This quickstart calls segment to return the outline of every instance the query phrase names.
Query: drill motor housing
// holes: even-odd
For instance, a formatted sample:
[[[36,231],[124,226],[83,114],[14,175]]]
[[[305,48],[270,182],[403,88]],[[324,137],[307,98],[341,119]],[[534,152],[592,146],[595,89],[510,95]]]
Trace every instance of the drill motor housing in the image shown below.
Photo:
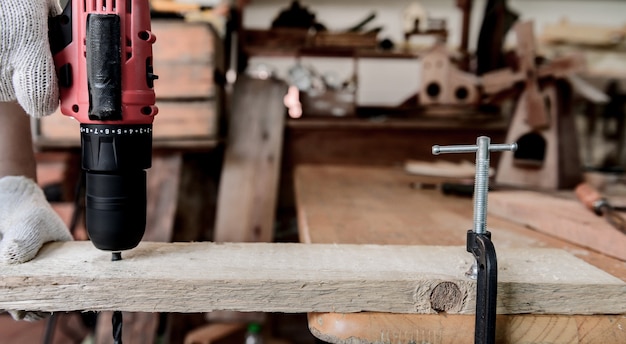
[[[86,227],[91,240],[97,248],[110,251],[123,251],[137,246],[144,234],[146,219],[146,171],[151,165],[152,143],[152,124],[157,111],[153,83],[157,76],[153,74],[152,57],[152,46],[156,39],[155,35],[151,32],[148,0],[69,0],[61,15],[50,19],[50,42],[59,81],[62,114],[75,118],[80,122],[82,167],[86,177]]]

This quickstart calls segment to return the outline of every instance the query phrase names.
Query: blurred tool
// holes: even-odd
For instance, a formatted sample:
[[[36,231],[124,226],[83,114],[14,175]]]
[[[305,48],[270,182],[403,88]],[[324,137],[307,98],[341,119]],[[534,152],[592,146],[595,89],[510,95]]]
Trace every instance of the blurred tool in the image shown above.
[[[52,19],[50,24],[51,47],[59,77],[62,113],[80,121],[82,166],[86,177],[86,226],[91,240],[98,249],[116,252],[133,248],[138,245],[145,231],[146,217],[146,169],[151,166],[152,140],[152,123],[157,111],[153,82],[158,77],[153,74],[152,57],[152,45],[157,37],[151,32],[148,0],[113,1],[109,0],[80,1],[74,0],[67,3],[62,14]]]
[[[291,2],[289,7],[282,10],[272,22],[271,27],[274,28],[290,28],[313,29],[317,31],[325,31],[326,27],[317,21],[316,14],[310,11],[306,6],[302,6],[299,1],[295,0]]]
[[[465,183],[461,182],[456,183],[454,182],[430,183],[424,183],[416,182],[411,184],[411,187],[415,189],[428,190],[439,190],[442,194],[447,195],[459,196],[464,197],[472,197],[474,193],[474,186],[473,181],[466,181]]]
[[[412,160],[406,160],[404,166],[405,172],[416,175],[425,176],[429,176],[450,179],[466,179],[468,178],[473,179],[475,174],[475,164],[466,160],[458,162],[454,162],[443,160],[430,161]],[[495,174],[495,170],[490,167],[489,172],[490,177]]]
[[[626,207],[615,207],[609,203],[607,199],[601,196],[601,194],[593,187],[587,183],[580,183],[575,189],[576,196],[587,208],[595,212],[599,216],[604,216],[608,223],[609,223],[618,230],[625,234],[626,234],[626,220],[616,212],[626,210]]]
[[[506,66],[503,50],[504,42],[507,33],[518,18],[518,14],[512,11],[508,8],[506,0],[488,0],[486,4],[476,49],[477,55],[477,75],[481,75],[485,73]]]
[[[470,21],[472,10],[473,4],[473,0],[457,0],[456,3],[457,8],[461,10],[462,15],[461,34],[461,40],[459,48],[459,52],[461,55],[460,59],[459,64],[460,69],[464,71],[470,71],[470,58],[469,47],[470,25]]]
[[[365,18],[353,26],[347,29],[346,31],[349,32],[361,32],[365,30],[366,25],[376,18],[376,13],[372,12]]]

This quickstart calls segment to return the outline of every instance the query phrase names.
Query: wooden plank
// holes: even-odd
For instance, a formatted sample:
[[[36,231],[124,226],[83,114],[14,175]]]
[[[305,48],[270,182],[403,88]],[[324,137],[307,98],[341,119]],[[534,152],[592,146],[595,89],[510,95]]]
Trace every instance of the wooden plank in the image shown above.
[[[159,100],[176,98],[181,99],[205,98],[213,96],[215,91],[213,78],[214,64],[213,60],[215,41],[209,25],[201,23],[188,23],[181,20],[168,20],[159,19],[151,21],[152,31],[157,35],[157,40],[153,47],[154,67],[155,73],[159,75],[159,79],[155,83],[155,92]]]
[[[234,89],[232,114],[230,116],[228,138],[219,188],[215,233],[214,240],[218,242],[272,242],[274,233],[274,222],[281,157],[285,115],[285,108],[282,101],[288,87],[283,83],[275,80],[263,80],[241,77],[237,82]]]
[[[203,312],[215,310],[282,312],[349,312],[372,311],[399,313],[473,313],[475,306],[475,282],[464,275],[474,260],[464,247],[444,246],[310,245],[298,244],[246,243],[221,244],[209,243],[143,243],[137,248],[124,253],[124,261],[111,262],[110,253],[97,250],[89,242],[67,242],[47,244],[33,261],[18,265],[4,266],[0,272],[0,309],[39,310],[43,311],[110,310],[153,312]],[[504,314],[531,313],[568,314],[626,314],[626,283],[559,249],[499,249],[499,293],[498,312]],[[446,286],[455,291],[444,295],[437,291]],[[442,308],[437,304],[450,304]]]
[[[212,323],[196,329],[188,333],[185,337],[185,343],[205,343],[210,344],[228,337],[237,332],[243,332],[246,328],[246,323]]]
[[[157,154],[153,157],[152,166],[147,172],[147,199],[146,232],[143,239],[148,241],[167,242],[172,240],[176,211],[182,164],[182,153],[172,153],[170,154]]]
[[[209,100],[198,100],[194,101],[183,102],[167,101],[156,101],[159,108],[159,114],[155,115],[153,137],[155,141],[164,140],[192,138],[199,139],[216,138],[218,133],[218,122],[215,101]]]
[[[626,261],[626,236],[614,228],[602,217],[597,216],[587,209],[583,204],[576,200],[559,198],[545,194],[529,191],[497,191],[489,194],[489,213],[526,225],[534,229],[554,236],[559,238],[619,259]]]
[[[302,165],[295,170],[296,195],[298,208],[298,226],[301,235],[300,240],[307,243],[422,245],[465,245],[465,232],[473,226],[473,203],[471,198],[447,196],[436,190],[417,190],[411,186],[415,183],[433,181],[424,177],[407,174],[402,168],[350,166]],[[626,281],[626,266],[622,261],[537,231],[490,212],[486,223],[492,234],[496,249],[522,247],[551,247],[564,249],[589,263]],[[489,192],[489,211],[494,204],[498,192]]]
[[[245,78],[238,81],[233,98],[233,111],[230,117],[230,127],[218,195],[216,214],[216,225],[213,238],[214,242],[272,242],[274,237],[274,226],[282,150],[285,112],[283,98],[286,93],[286,86],[280,83]],[[246,324],[248,315],[236,312],[222,312],[207,313],[207,319],[211,321],[237,321]],[[262,314],[256,314],[255,317],[263,319]]]
[[[472,199],[446,196],[435,190],[416,190],[410,186],[414,183],[438,181],[431,178],[409,175],[399,168],[316,165],[300,165],[295,172],[298,222],[302,241],[313,243],[336,243],[340,244],[359,243],[429,245],[464,245],[465,231],[472,227]],[[391,338],[394,343],[414,343],[410,334],[415,333],[417,338],[430,334],[434,336],[430,342],[445,343],[461,343],[473,340],[474,317],[470,316],[415,314],[397,314],[364,312],[347,314],[327,313],[309,316],[309,327],[316,336],[332,343],[378,343],[383,338]],[[533,332],[545,330],[544,336],[538,335],[535,342],[588,343],[623,343],[625,334],[619,323],[625,318],[602,315],[590,316],[582,322],[580,317],[564,315],[545,317],[533,313],[498,318],[497,330],[499,343],[519,343],[530,336],[522,336],[518,326]],[[551,247],[562,248],[626,282],[626,265],[621,261],[550,236],[489,213],[487,223],[498,252],[506,248],[539,247]],[[570,341],[550,340],[559,336],[555,331],[567,328],[562,338],[571,333],[575,325],[579,325],[578,339]],[[467,334],[466,339],[460,339],[459,334]],[[601,294],[591,292],[601,299]],[[364,328],[360,327],[365,323],[369,324]],[[511,335],[502,337],[502,333]]]
[[[215,91],[215,87],[213,79],[214,73],[213,69],[206,66],[182,63],[166,62],[155,63],[154,70],[158,72],[159,78],[155,83],[155,91],[161,101],[166,100],[197,99],[213,97]]]
[[[475,142],[477,136],[482,135],[490,136],[494,142],[504,142],[508,122],[494,119],[486,120],[475,118],[480,114],[474,114],[463,119],[423,117],[418,116],[407,119],[391,119],[378,121],[362,119],[332,119],[304,118],[293,120],[288,120],[285,135],[283,166],[281,185],[280,206],[284,208],[294,207],[293,172],[296,166],[304,164],[325,164],[371,166],[391,166],[402,165],[408,159],[432,161],[438,158],[432,154],[430,147],[435,143],[442,145],[455,144],[462,142]],[[444,159],[450,161],[468,160],[468,156],[461,154],[447,154]],[[496,167],[500,154],[492,154],[492,164]]]
[[[615,45],[624,40],[626,33],[625,27],[613,27],[605,25],[595,25],[584,23],[570,23],[568,19],[562,19],[556,23],[549,23],[544,25],[540,38],[541,41],[546,44],[556,44],[561,43],[596,46],[601,46],[605,47]]]
[[[332,166],[324,165],[318,166],[302,165],[296,169],[295,189],[298,206],[298,226],[302,241],[309,243],[341,243],[364,244],[374,243],[398,245],[465,245],[466,231],[472,227],[472,202],[470,198],[447,197],[435,190],[420,191],[411,186],[414,182],[424,180],[422,176],[410,175],[400,168]],[[497,249],[501,245],[495,236],[494,240]]]
[[[387,166],[401,164],[408,159],[432,161],[438,158],[432,155],[430,147],[434,144],[447,145],[462,142],[475,142],[477,136],[482,135],[490,136],[494,142],[504,141],[507,125],[506,121],[490,119],[486,120],[477,119],[473,115],[463,119],[451,119],[411,117],[411,120],[395,119],[379,121],[356,119],[338,119],[328,120],[305,118],[287,121],[285,154],[293,166],[304,163],[311,164],[360,165],[370,166],[374,165]],[[446,156],[445,160],[454,161],[466,160],[467,156],[455,154]],[[494,164],[499,156],[493,155]]]
[[[309,315],[310,330],[316,336],[326,342],[340,344],[356,344],[355,338],[359,338],[361,343],[427,343],[450,344],[474,344],[474,317],[466,315],[447,315],[443,317],[435,315],[423,315],[418,318],[413,315],[396,315],[391,318],[386,313],[353,313],[349,314],[323,313],[314,313]],[[580,315],[568,317],[549,315],[522,316],[512,315],[498,315],[496,321],[496,343],[573,343],[588,344],[621,343],[626,342],[626,331],[620,330],[626,327],[626,317],[621,315],[601,317]]]

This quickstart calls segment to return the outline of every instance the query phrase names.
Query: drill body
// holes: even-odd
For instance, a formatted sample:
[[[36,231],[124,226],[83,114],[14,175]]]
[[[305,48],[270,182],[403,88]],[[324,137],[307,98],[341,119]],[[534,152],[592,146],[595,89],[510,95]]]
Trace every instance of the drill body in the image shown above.
[[[81,161],[86,179],[86,227],[91,240],[97,248],[110,251],[123,251],[137,246],[144,234],[146,219],[146,171],[151,165],[152,143],[152,123],[157,111],[153,82],[158,77],[153,74],[152,59],[152,45],[157,39],[150,30],[150,16],[148,0],[70,0],[60,15],[50,20],[50,43],[59,80],[62,113],[79,121],[81,136]]]

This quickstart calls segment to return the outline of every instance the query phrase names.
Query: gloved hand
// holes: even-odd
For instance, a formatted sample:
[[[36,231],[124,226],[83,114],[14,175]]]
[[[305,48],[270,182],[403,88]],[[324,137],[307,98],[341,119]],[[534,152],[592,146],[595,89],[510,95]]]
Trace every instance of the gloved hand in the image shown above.
[[[59,105],[57,80],[50,49],[48,35],[48,16],[61,14],[61,9],[57,0],[0,0],[0,102],[17,101],[30,116],[39,117],[53,113]],[[33,258],[44,243],[51,241],[60,241],[73,240],[65,225],[52,209],[38,185],[32,180],[25,177],[9,176],[0,178],[0,264],[11,264],[25,262]],[[46,317],[47,313],[37,312],[9,311],[15,320],[36,320]]]
[[[68,241],[73,239],[66,226],[49,204],[41,188],[31,179],[20,176],[7,176],[0,179],[0,263],[5,264],[23,263],[34,258],[43,244],[52,241]]]
[[[61,14],[61,10],[58,0],[1,0],[0,5],[0,101],[17,101],[29,115],[36,117],[48,115],[54,112],[58,106],[59,102],[57,79],[51,54],[48,36],[48,16]]]
[[[23,263],[33,258],[44,243],[52,241],[66,241],[73,239],[66,226],[51,207],[41,189],[34,181],[28,178],[19,176],[7,176],[0,178],[0,263],[5,264]],[[8,311],[14,319],[32,321],[41,319],[50,314],[40,312]]]

